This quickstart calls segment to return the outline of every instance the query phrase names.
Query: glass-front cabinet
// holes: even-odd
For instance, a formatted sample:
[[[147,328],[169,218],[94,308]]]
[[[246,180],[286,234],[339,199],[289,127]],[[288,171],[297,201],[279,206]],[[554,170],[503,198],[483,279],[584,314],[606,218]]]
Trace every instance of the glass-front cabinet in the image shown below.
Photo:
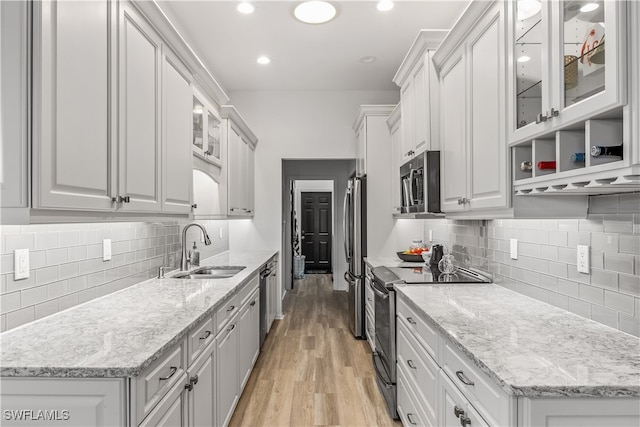
[[[193,97],[193,112],[192,110],[193,122],[192,141],[194,154],[204,160],[219,166],[221,165],[221,120],[211,105],[204,98],[197,93]]]
[[[549,131],[589,119],[608,112],[626,103],[626,16],[627,2],[618,0],[519,0],[509,2],[511,55],[510,66],[509,103],[510,143],[518,143]]]

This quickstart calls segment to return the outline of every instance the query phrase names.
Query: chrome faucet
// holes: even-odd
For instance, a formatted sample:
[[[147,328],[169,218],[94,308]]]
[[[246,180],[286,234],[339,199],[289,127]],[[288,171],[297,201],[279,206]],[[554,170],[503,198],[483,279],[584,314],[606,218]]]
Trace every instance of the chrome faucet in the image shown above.
[[[181,271],[185,271],[189,269],[190,258],[187,254],[187,248],[186,237],[187,231],[190,227],[195,226],[199,227],[203,233],[205,245],[211,245],[211,241],[204,227],[197,223],[190,223],[185,226],[182,233],[182,239],[181,262],[181,268],[180,266]]]

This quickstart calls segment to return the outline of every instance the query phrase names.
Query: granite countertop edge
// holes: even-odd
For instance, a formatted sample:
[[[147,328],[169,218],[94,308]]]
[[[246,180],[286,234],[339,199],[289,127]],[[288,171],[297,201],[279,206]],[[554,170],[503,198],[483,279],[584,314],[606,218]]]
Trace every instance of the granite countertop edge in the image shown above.
[[[176,344],[186,337],[202,320],[211,315],[230,298],[237,293],[242,286],[249,281],[255,273],[274,256],[278,254],[278,250],[257,252],[264,255],[264,259],[242,277],[222,296],[164,344],[137,366],[120,366],[89,367],[77,366],[73,367],[39,366],[0,366],[0,377],[5,378],[34,377],[43,378],[109,378],[136,377],[157,360]],[[99,298],[104,299],[136,286],[140,286],[154,281],[167,279],[160,279],[152,278]],[[201,265],[216,265],[216,258],[227,254],[231,251],[226,251],[201,261]],[[167,272],[166,277],[169,278],[178,271]],[[97,300],[92,300],[84,303],[88,304]],[[47,317],[39,320],[46,321]],[[70,309],[71,310],[84,304]]]

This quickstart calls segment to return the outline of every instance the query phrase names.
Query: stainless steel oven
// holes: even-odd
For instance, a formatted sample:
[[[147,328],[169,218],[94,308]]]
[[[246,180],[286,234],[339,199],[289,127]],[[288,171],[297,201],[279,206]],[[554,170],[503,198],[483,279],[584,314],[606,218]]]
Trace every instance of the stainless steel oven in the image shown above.
[[[386,267],[377,267],[371,270],[373,274],[372,287],[375,297],[375,332],[376,350],[373,354],[373,363],[376,373],[378,387],[382,393],[389,413],[394,419],[398,419],[396,408],[396,314],[396,306],[395,293],[393,284],[403,282],[399,277]]]

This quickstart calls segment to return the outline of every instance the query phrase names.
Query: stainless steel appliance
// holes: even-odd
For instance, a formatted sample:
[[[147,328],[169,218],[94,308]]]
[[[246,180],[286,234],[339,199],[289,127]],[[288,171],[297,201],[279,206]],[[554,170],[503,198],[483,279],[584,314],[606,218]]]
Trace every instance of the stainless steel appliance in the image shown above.
[[[364,324],[364,264],[363,259],[366,255],[366,197],[365,193],[366,183],[365,177],[357,177],[353,176],[348,182],[344,200],[343,221],[344,247],[348,269],[344,275],[348,285],[349,324],[351,330],[356,339],[365,337]]]
[[[261,348],[266,338],[267,330],[267,309],[266,305],[267,301],[267,279],[271,273],[270,266],[264,265],[260,270],[259,292],[260,304],[260,316],[259,320],[260,336],[260,346]]]
[[[441,213],[440,202],[440,151],[428,151],[419,154],[409,161],[400,167],[401,187],[401,213],[422,213],[426,212],[437,213]]]
[[[373,355],[373,363],[376,373],[377,384],[385,400],[389,414],[397,420],[396,403],[396,297],[394,286],[400,283],[413,284],[423,284],[443,282],[456,283],[474,283],[491,282],[491,279],[479,273],[467,268],[460,268],[453,274],[442,274],[437,268],[423,267],[407,267],[397,268],[377,267],[372,270],[373,275],[372,286],[375,298],[375,331],[376,351]]]

